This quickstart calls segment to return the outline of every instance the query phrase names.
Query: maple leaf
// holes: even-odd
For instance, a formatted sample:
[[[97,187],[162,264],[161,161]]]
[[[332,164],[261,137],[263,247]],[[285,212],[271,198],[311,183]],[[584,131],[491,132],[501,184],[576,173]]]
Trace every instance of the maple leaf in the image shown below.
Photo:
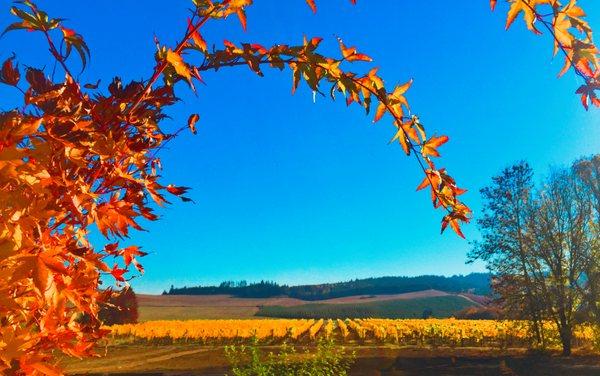
[[[576,94],[580,94],[581,98],[581,102],[585,109],[589,111],[589,107],[590,101],[594,106],[600,107],[600,99],[597,95],[595,91],[598,90],[600,91],[600,84],[584,84],[577,89]]]
[[[559,13],[554,22],[553,25],[555,40],[555,47],[554,51],[555,55],[558,52],[559,46],[566,47],[572,47],[573,35],[568,31],[571,26],[571,22],[565,13]]]
[[[169,64],[174,68],[177,74],[185,78],[190,82],[191,82],[192,73],[187,65],[183,60],[180,54],[173,51],[170,48],[167,52],[166,59]]]
[[[117,264],[116,266],[115,264],[110,272],[110,273],[115,279],[116,281],[121,282],[125,282],[125,278],[122,276],[128,271],[125,269],[118,268]]]
[[[550,4],[551,0],[511,0],[511,5],[509,10],[505,28],[509,29],[512,24],[521,12],[523,12],[526,25],[527,25],[528,29],[532,31],[537,34],[542,34],[535,26],[535,22],[537,18],[537,15],[535,11],[535,6],[542,4]]]
[[[432,156],[439,157],[440,155],[438,151],[437,152],[437,148],[447,142],[450,139],[446,136],[442,136],[438,137],[433,137],[424,143],[423,147],[422,148],[422,154],[425,156]]]
[[[443,233],[447,227],[449,225],[455,233],[459,236],[464,239],[465,237],[460,227],[459,218],[458,219],[454,213],[450,213],[443,218],[442,223],[441,232]]]
[[[356,47],[346,47],[343,42],[339,37],[338,39],[340,49],[342,53],[343,58],[347,61],[366,61],[368,62],[373,60],[368,56],[364,54],[358,53]]]
[[[123,248],[119,253],[123,258],[124,262],[126,266],[129,266],[131,263],[135,258],[135,256],[144,256],[148,254],[145,252],[140,251],[139,247],[135,246],[128,246],[130,247]]]

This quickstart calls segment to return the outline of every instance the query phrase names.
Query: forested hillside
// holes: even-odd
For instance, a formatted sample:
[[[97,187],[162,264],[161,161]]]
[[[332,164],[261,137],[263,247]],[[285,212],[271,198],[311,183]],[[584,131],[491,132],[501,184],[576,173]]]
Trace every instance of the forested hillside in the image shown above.
[[[306,300],[319,300],[358,295],[396,294],[434,289],[452,293],[468,292],[480,295],[488,295],[490,291],[490,273],[472,273],[467,275],[457,275],[449,277],[428,275],[412,277],[384,277],[352,280],[345,282],[296,286],[280,285],[274,282],[264,281],[249,284],[245,281],[236,282],[230,281],[223,282],[218,286],[202,286],[177,288],[173,287],[163,293],[169,295],[206,295],[229,294],[237,297],[260,298],[279,296],[286,296]]]

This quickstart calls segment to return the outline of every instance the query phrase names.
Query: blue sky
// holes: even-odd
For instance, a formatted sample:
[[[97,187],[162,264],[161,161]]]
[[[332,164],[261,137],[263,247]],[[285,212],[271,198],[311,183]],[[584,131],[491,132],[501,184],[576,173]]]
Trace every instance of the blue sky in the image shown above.
[[[190,186],[195,204],[179,202],[160,210],[161,221],[144,224],[148,232],[134,234],[128,242],[140,245],[151,254],[143,260],[147,274],[131,282],[138,291],[159,292],[173,284],[177,286],[245,279],[251,281],[267,279],[288,283],[307,283],[386,275],[453,274],[484,270],[482,264],[464,265],[470,244],[451,233],[439,235],[441,212],[433,211],[426,193],[413,191],[422,178],[413,159],[405,157],[398,146],[386,144],[394,132],[385,119],[374,125],[361,109],[318,97],[315,104],[306,88],[291,96],[291,72],[268,71],[262,79],[242,67],[204,75],[207,86],[200,87],[197,98],[181,88],[182,103],[172,109],[167,129],[178,129],[192,112],[201,113],[197,136],[185,133],[162,153],[164,182]],[[418,114],[430,133],[447,134],[451,141],[442,147],[442,165],[448,168],[460,185],[471,190],[463,197],[477,215],[481,205],[478,192],[501,168],[517,160],[527,159],[541,177],[553,166],[566,165],[578,157],[600,152],[600,110],[585,112],[574,93],[580,82],[572,73],[556,80],[563,58],[552,59],[551,39],[527,33],[521,20],[508,32],[504,31],[506,4],[500,4],[495,14],[489,11],[488,1],[439,2],[359,0],[355,7],[345,0],[320,0],[318,13],[314,16],[302,0],[265,0],[248,9],[248,31],[244,33],[236,19],[206,25],[204,35],[208,42],[220,45],[223,39],[263,43],[301,43],[303,35],[325,37],[323,52],[338,54],[336,36],[372,57],[389,86],[415,78],[408,96],[413,111]],[[92,2],[39,0],[37,4],[52,16],[68,18],[67,25],[83,34],[92,51],[92,60],[81,80],[107,84],[115,74],[127,79],[143,79],[151,75],[154,49],[153,34],[169,45],[183,32],[189,1],[146,1]],[[23,32],[9,34],[0,40],[0,59],[15,52],[21,64],[52,66],[40,36]],[[581,0],[593,28],[600,28],[600,4],[593,0]],[[14,106],[17,97],[5,88],[0,88],[4,109]],[[0,25],[11,23],[7,5],[1,5]],[[475,223],[464,227],[469,240],[478,239]]]

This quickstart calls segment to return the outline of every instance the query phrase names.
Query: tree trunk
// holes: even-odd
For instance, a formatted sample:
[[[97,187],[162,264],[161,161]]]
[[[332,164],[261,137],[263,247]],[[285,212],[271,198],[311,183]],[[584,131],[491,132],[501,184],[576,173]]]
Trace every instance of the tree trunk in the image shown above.
[[[562,355],[565,356],[570,356],[572,351],[572,331],[570,326],[566,325],[567,326],[562,326],[560,329],[560,334],[562,346]]]

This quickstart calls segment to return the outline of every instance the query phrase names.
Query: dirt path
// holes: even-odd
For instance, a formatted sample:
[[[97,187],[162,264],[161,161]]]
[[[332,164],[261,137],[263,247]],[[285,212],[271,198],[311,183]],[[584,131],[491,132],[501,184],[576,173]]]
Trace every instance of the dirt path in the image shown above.
[[[168,350],[142,354],[145,358],[143,360],[131,361],[129,360],[141,357],[138,355],[133,355],[121,357],[118,356],[109,358],[111,359],[110,364],[104,364],[93,367],[87,366],[79,368],[73,368],[69,369],[69,373],[107,372],[118,372],[130,370],[134,370],[137,368],[144,368],[148,364],[164,362],[175,358],[212,351],[212,349],[201,349],[181,351],[172,352],[172,348]],[[157,356],[156,355],[167,352],[170,352],[168,354]]]

